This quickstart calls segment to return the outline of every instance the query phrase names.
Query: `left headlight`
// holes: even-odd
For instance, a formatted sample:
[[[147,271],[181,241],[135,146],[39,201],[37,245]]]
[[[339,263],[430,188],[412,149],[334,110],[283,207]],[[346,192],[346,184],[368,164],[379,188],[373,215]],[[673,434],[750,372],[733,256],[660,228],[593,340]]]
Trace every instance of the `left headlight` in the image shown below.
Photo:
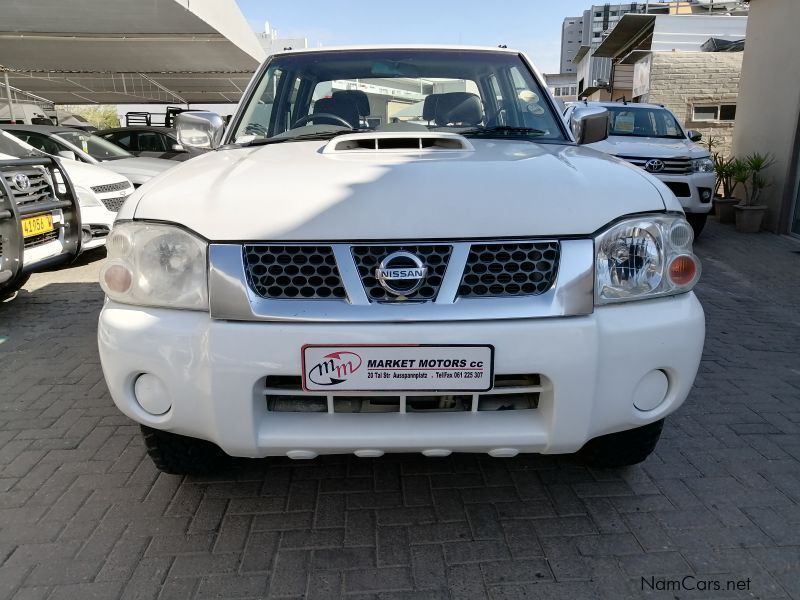
[[[76,186],[75,190],[77,194],[80,206],[88,208],[93,207],[103,206],[101,202],[91,190],[81,187]]]
[[[123,222],[115,225],[106,242],[107,260],[100,273],[101,287],[110,299],[127,304],[201,310],[208,310],[207,265],[207,242],[182,229],[170,225],[140,222]]]
[[[714,162],[711,158],[705,157],[706,158],[692,159],[692,168],[693,172],[714,172],[715,168]]]
[[[700,262],[692,251],[693,231],[683,216],[659,214],[628,219],[612,226],[597,236],[595,242],[596,258],[595,304],[602,304],[645,299],[688,292],[693,288],[700,276]]]

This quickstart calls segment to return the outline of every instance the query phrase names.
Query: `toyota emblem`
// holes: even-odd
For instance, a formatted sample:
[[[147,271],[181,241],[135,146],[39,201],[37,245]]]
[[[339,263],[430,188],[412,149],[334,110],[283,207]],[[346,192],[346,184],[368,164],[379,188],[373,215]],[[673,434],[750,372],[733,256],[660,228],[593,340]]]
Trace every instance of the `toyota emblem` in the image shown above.
[[[420,258],[408,252],[398,251],[390,254],[383,259],[375,271],[375,276],[379,284],[388,292],[401,298],[406,297],[418,290],[424,283],[428,270]]]
[[[13,176],[12,182],[13,186],[20,192],[25,192],[29,190],[30,186],[30,180],[28,176],[22,173],[18,173]]]
[[[648,172],[655,173],[661,172],[665,167],[664,162],[659,159],[649,159],[645,164],[645,168]]]

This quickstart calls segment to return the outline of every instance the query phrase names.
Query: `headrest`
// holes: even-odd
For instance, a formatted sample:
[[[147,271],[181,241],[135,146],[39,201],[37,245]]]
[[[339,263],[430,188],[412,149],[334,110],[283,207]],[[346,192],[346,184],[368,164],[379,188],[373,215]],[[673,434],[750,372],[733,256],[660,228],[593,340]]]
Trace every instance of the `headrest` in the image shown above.
[[[369,99],[368,95],[363,90],[341,90],[333,92],[332,97],[335,100],[340,100],[354,102],[356,105],[360,116],[365,117],[371,114]]]
[[[482,105],[479,97],[473,93],[465,92],[451,92],[440,94],[433,94],[426,97],[423,107],[423,119],[427,121],[434,120],[438,126],[445,126],[450,123],[456,123],[473,126],[480,124],[483,119]]]
[[[313,114],[325,113],[332,114],[340,117],[347,121],[354,128],[359,128],[359,115],[358,108],[355,102],[346,97],[332,98],[322,98],[314,102]],[[329,124],[342,125],[341,123],[333,119],[329,119]],[[325,118],[313,121],[317,124]]]

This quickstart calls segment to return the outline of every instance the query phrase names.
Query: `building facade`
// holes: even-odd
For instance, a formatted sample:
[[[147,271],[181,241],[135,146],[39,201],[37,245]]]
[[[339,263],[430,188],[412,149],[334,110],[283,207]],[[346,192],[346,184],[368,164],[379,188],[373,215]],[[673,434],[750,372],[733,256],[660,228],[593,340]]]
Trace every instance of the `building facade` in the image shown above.
[[[752,0],[747,28],[747,41],[744,53],[733,140],[733,154],[743,156],[753,152],[770,153],[776,162],[766,173],[770,185],[762,193],[762,202],[768,206],[763,226],[772,231],[800,237],[800,60],[800,38],[795,30],[800,20],[800,3],[796,0]]]
[[[565,18],[562,25],[561,42],[560,67],[560,73],[576,73],[577,66],[573,61],[578,50],[582,44],[583,34],[583,16],[578,17],[571,17]]]

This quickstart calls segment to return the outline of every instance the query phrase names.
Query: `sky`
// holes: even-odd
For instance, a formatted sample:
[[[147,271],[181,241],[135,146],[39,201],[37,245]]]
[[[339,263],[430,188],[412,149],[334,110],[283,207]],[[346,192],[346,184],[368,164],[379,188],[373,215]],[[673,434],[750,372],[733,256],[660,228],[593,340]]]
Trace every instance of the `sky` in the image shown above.
[[[384,0],[339,0],[334,2],[317,0],[236,0],[246,18],[255,31],[264,31],[264,21],[269,21],[280,37],[306,37],[311,46],[406,43],[428,43],[496,46],[500,44],[526,52],[543,72],[559,72],[561,23],[565,17],[579,15],[592,4],[592,0],[454,0],[405,0],[401,2],[388,2]]]

